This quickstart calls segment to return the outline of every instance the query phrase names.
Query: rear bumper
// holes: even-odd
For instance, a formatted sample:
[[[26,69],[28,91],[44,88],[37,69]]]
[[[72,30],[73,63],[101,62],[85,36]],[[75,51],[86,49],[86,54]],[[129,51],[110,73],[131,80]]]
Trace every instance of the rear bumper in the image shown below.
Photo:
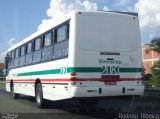
[[[74,88],[72,85],[71,90],[71,97],[105,97],[120,96],[131,96],[136,95],[136,96],[145,94],[144,93],[144,86],[142,85],[140,86],[111,86],[95,87],[79,87],[81,86],[77,87],[75,86]]]

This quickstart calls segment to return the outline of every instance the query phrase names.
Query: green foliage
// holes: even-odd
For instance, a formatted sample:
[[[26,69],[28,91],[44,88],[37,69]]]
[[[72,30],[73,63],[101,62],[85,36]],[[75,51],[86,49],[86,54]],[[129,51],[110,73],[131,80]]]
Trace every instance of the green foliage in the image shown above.
[[[143,79],[144,81],[148,81],[151,80],[152,75],[150,74],[143,74]]]
[[[153,84],[152,75],[150,74],[143,74],[143,81],[144,79],[143,83],[144,81],[144,85],[147,89],[148,88],[152,87],[154,83]]]
[[[156,87],[156,88],[160,87],[160,59],[158,62],[151,67],[152,75],[151,79],[148,81],[144,81],[145,86],[150,87]],[[149,45],[151,46],[151,49],[160,53],[160,38],[156,37],[158,38],[153,38],[150,43]]]
[[[154,87],[159,88],[160,88],[160,77],[159,79],[160,75],[159,77],[160,73],[159,75],[153,74],[152,78],[154,86]]]
[[[152,82],[154,87],[159,88],[160,88],[160,60],[155,64],[153,65],[151,69],[152,73]]]
[[[144,81],[144,84],[145,88],[149,88],[153,86],[152,80],[148,81]]]
[[[153,38],[153,39],[150,44],[151,48],[156,51],[159,52],[160,52],[160,38]]]
[[[154,74],[158,77],[156,78],[160,78],[160,59],[158,62],[151,67],[152,74]]]
[[[3,72],[4,71],[0,70],[0,77],[3,77]]]

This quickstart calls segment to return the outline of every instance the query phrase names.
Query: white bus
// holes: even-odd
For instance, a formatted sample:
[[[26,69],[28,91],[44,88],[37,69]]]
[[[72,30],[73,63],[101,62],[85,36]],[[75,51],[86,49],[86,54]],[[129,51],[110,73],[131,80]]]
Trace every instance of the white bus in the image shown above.
[[[141,46],[139,26],[138,15],[135,13],[111,12],[95,11],[97,12],[75,11],[70,13],[62,18],[57,18],[54,23],[44,29],[33,34],[9,49],[6,58],[7,77],[6,78],[6,90],[13,93],[14,98],[18,98],[20,94],[31,96],[35,96],[36,101],[39,107],[43,107],[44,105],[45,99],[53,101],[67,99],[78,99],[82,105],[96,105],[97,101],[102,98],[113,97],[121,97],[137,95],[143,95],[144,87],[141,76],[142,71]]]

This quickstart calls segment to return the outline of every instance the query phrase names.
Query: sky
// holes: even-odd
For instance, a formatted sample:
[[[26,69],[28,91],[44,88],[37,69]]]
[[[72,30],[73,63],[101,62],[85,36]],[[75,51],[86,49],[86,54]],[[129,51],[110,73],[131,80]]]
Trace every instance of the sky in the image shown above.
[[[35,32],[42,29],[54,21],[54,18],[62,16],[74,10],[91,10],[95,11],[98,10],[113,11],[136,12],[139,14],[139,19],[142,45],[151,42],[149,41],[156,37],[160,37],[160,0],[1,0],[0,3],[0,58],[0,62],[3,62],[6,54],[7,49]]]

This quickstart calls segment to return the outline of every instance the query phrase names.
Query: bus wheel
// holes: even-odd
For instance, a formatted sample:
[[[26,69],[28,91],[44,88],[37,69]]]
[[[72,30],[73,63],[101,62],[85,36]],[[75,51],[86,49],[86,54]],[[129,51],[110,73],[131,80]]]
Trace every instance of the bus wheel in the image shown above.
[[[36,86],[36,90],[35,95],[36,103],[37,103],[39,108],[44,108],[45,104],[43,103],[45,103],[43,98],[43,94],[42,87],[41,83],[38,83]]]
[[[12,94],[14,99],[19,99],[20,95],[20,94],[15,93],[14,90],[14,86],[12,84],[11,88],[11,92]]]

